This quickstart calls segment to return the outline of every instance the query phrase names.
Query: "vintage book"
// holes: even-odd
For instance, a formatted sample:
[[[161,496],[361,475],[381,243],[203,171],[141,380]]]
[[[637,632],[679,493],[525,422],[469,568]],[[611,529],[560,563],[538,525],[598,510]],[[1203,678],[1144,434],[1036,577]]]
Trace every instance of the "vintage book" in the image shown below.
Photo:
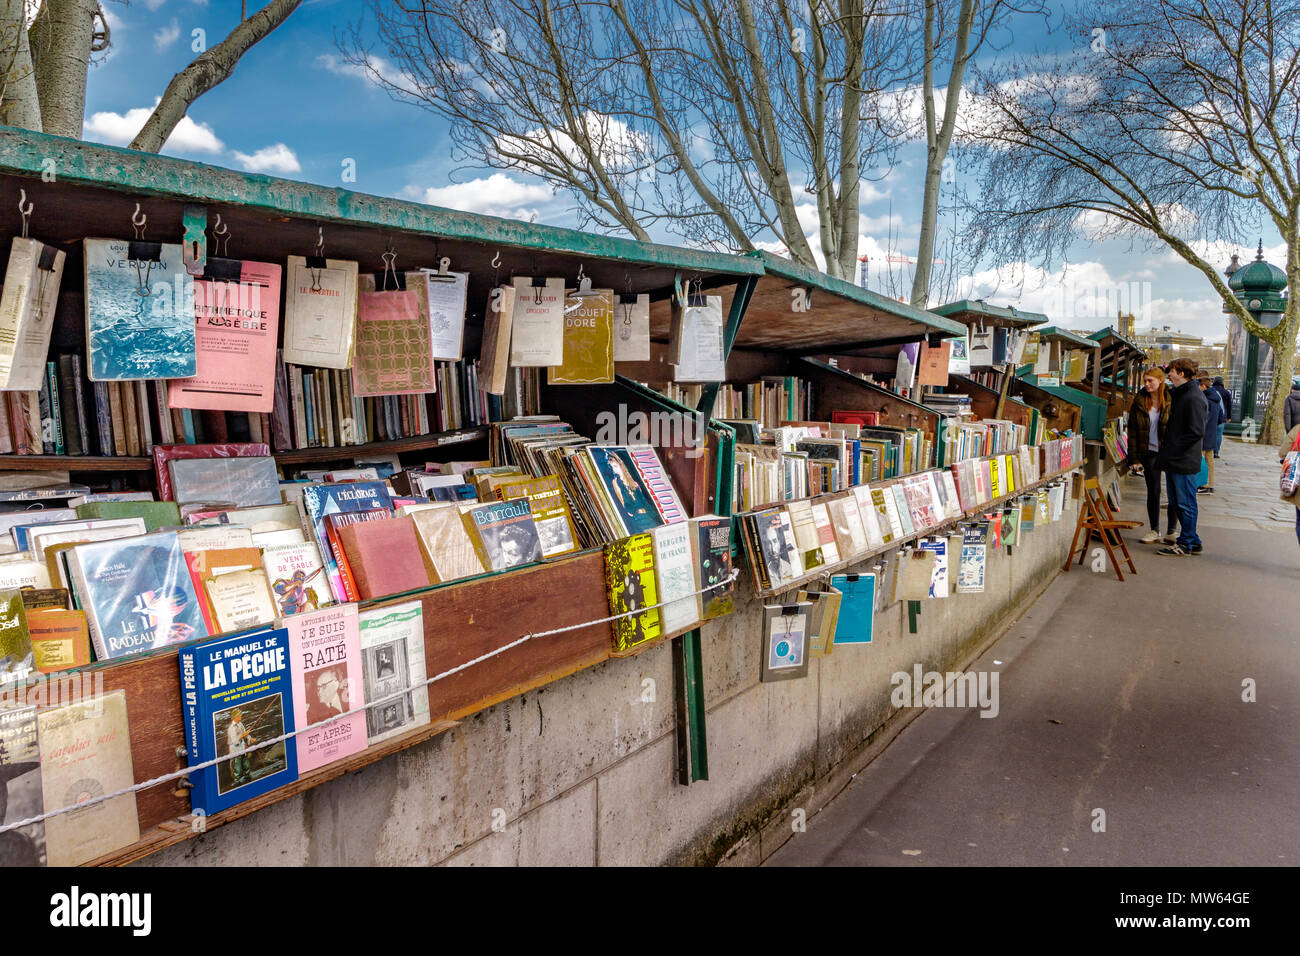
[[[436,387],[430,339],[431,329],[428,311],[428,284],[426,272],[405,272],[405,288],[378,287],[375,274],[360,275],[355,355],[352,371],[352,384],[356,395],[364,396],[395,395],[433,391]]]
[[[71,355],[60,355],[57,360],[61,424],[61,431],[64,437],[65,451],[67,455],[80,455],[86,453],[84,443],[85,437],[81,430],[81,416],[77,412],[77,392],[72,359]]]
[[[651,357],[650,346],[650,298],[648,294],[621,293],[616,295],[613,307],[613,358],[614,362],[649,361]]]
[[[201,501],[229,501],[240,507],[248,507],[281,504],[278,473],[275,458],[269,457],[175,458],[168,463],[172,486],[172,499],[179,504]]]
[[[417,601],[363,610],[359,616],[360,640],[365,704],[365,727],[371,744],[427,724],[430,719],[425,664],[422,602]]]
[[[0,561],[0,589],[31,587],[36,588],[49,588],[52,583],[46,564],[21,553],[15,556],[20,560]]]
[[[180,524],[179,508],[174,501],[97,501],[76,505],[77,515],[87,519],[117,519],[138,517],[143,520],[145,531],[152,532],[164,527],[173,527]]]
[[[611,622],[615,652],[622,652],[659,637],[664,633],[660,610],[651,607],[659,602],[655,576],[654,543],[651,534],[639,534],[610,543],[606,548],[606,578],[612,615],[626,615]],[[628,614],[643,608],[651,608],[640,613]]]
[[[839,558],[846,560],[856,557],[869,550],[866,532],[863,526],[856,499],[852,494],[845,494],[829,500],[826,504],[838,547]]]
[[[286,261],[283,360],[286,364],[338,369],[349,369],[353,358],[358,296],[358,265],[354,261],[311,259],[290,255]]]
[[[17,391],[38,390],[43,379],[66,253],[37,240],[14,236],[0,296],[0,389]]]
[[[885,534],[892,540],[892,531],[886,524],[883,531],[876,509],[871,488],[864,484],[855,486],[851,489],[867,541],[869,550],[875,550],[887,543]]]
[[[201,525],[196,527],[181,528],[176,532],[184,553],[192,553],[253,547],[252,532],[246,527],[230,525]]]
[[[37,706],[0,706],[0,794],[4,798],[0,803],[0,825],[11,825],[21,820],[39,816],[44,812],[42,795],[41,756],[38,740]],[[0,834],[0,867],[37,867],[46,864],[45,826],[43,821]]]
[[[479,557],[486,568],[496,572],[540,560],[541,547],[530,505],[526,498],[505,502],[494,502],[466,508],[462,518]]]
[[[822,550],[821,543],[811,503],[806,500],[789,501],[786,507],[790,520],[802,568],[805,573],[828,563],[827,559]]]
[[[643,481],[628,448],[616,446],[602,446],[590,445],[583,448],[581,453],[592,463],[598,485],[595,489],[600,504],[620,536],[640,533],[664,523],[656,498]]]
[[[43,443],[46,448],[46,454],[65,454],[65,444],[61,406],[61,394],[59,386],[58,362],[47,362],[46,384],[42,391],[46,402],[42,412]]]
[[[757,512],[754,516],[755,528],[769,588],[776,589],[801,576],[805,571],[799,548],[796,542],[791,517],[784,507]]]
[[[563,363],[547,369],[547,382],[551,385],[580,385],[610,383],[614,380],[612,320],[613,291],[607,289],[584,295],[570,295],[565,299],[563,321]]]
[[[281,617],[286,617],[330,605],[334,602],[325,578],[323,562],[317,545],[313,542],[266,547],[262,552],[264,574],[271,589]]]
[[[924,548],[919,548],[902,552],[895,587],[896,599],[909,601],[929,599],[931,592],[935,562],[935,552]]]
[[[80,544],[68,551],[68,560],[80,607],[85,610],[97,658],[101,660],[118,658],[206,636],[207,632],[177,533],[170,530],[126,539]]]
[[[411,517],[425,555],[433,570],[436,582],[446,582],[484,573],[485,569],[457,507],[449,505],[412,513]]]
[[[988,524],[981,522],[976,522],[963,528],[955,591],[959,593],[982,593],[985,588],[985,579],[987,556]]]
[[[694,583],[701,609],[701,620],[711,620],[731,613],[734,609],[734,583],[731,579],[732,570],[731,547],[731,519],[707,514],[691,520],[693,536],[693,557],[695,562]]]
[[[463,358],[463,338],[466,310],[467,290],[469,275],[464,272],[440,271],[436,273],[425,269],[426,278],[431,355],[434,360],[456,362]]]
[[[44,560],[47,548],[60,543],[76,543],[124,538],[146,533],[144,518],[134,517],[108,519],[90,519],[80,522],[64,522],[27,528],[26,547],[35,560]]]
[[[760,682],[768,682],[802,677],[807,675],[809,652],[808,644],[809,602],[780,605],[764,605],[764,626],[760,673]]]
[[[206,276],[193,280],[196,335],[196,372],[193,377],[170,381],[168,388],[168,405],[172,408],[203,409],[236,412],[269,412],[273,408],[282,270],[278,264],[208,257]]]
[[[190,774],[192,811],[209,815],[297,780],[297,749],[292,739],[257,748],[295,729],[295,711],[287,630],[267,628],[249,633],[225,636],[182,648],[179,653],[182,707],[189,765],[230,757],[217,765]]]
[[[904,475],[898,483],[902,490],[907,512],[914,529],[918,531],[927,530],[939,524],[943,519],[943,512],[935,498],[932,486],[925,474]]]
[[[85,239],[84,244],[87,354],[89,376],[92,381],[189,378],[196,374],[195,320],[193,279],[184,268],[181,245],[108,239]]]
[[[343,588],[343,591],[333,594],[336,600],[341,602],[361,600],[351,565],[341,539],[341,532],[345,527],[362,522],[372,522],[389,519],[393,513],[383,509],[369,509],[362,511],[346,512],[326,515],[324,519],[326,539]]]
[[[33,650],[36,669],[42,673],[53,673],[89,664],[91,659],[89,636],[85,614],[82,610],[43,609],[29,612],[27,616],[29,634]]]
[[[871,488],[871,497],[883,543],[887,544],[904,536],[904,530],[896,503],[890,486]]]
[[[918,548],[924,550],[932,552],[934,556],[934,562],[927,597],[932,598],[947,598],[949,594],[948,567],[948,536],[940,536],[935,538],[923,539],[918,544]]]
[[[480,354],[480,388],[486,393],[499,396],[504,394],[510,377],[509,363],[514,311],[516,306],[516,292],[514,286],[500,286],[492,290],[485,313]]]
[[[554,474],[538,478],[507,481],[497,486],[495,493],[500,500],[507,501],[524,498],[528,500],[538,535],[542,557],[553,557],[579,550],[578,536],[559,480]]]
[[[29,587],[20,589],[20,594],[25,610],[29,612],[36,610],[59,609],[65,609],[69,607],[69,593],[67,589],[62,587],[40,588]]]
[[[796,602],[809,604],[808,612],[808,651],[810,657],[828,656],[833,652],[835,631],[842,597],[839,591],[833,588],[822,591],[808,591],[800,590],[797,595]]]
[[[830,514],[826,503],[822,502],[812,503],[812,511],[818,539],[824,561],[828,565],[837,564],[841,559]]]
[[[355,482],[351,483],[307,485],[303,490],[301,499],[307,526],[320,550],[330,591],[338,600],[346,593],[342,577],[328,538],[325,516],[331,514],[372,510],[393,511],[391,497],[384,482]]]
[[[557,366],[563,364],[563,322],[565,287],[564,279],[517,276],[511,280],[515,291],[510,343],[510,366],[517,367]]]
[[[295,724],[300,729],[312,727],[296,737],[298,770],[304,773],[365,749],[367,742],[365,713],[358,713],[335,720],[349,710],[360,708],[363,702],[359,693],[364,685],[358,616],[356,604],[346,604],[297,615],[284,622],[289,637]]]
[[[220,627],[215,617],[205,584],[206,578],[236,572],[253,570],[261,567],[261,554],[257,549],[250,547],[218,548],[195,551],[185,550],[185,544],[182,540],[184,559],[198,602],[205,628],[210,635],[214,635],[225,629]]]
[[[649,445],[629,445],[627,449],[643,485],[652,497],[661,519],[665,523],[672,523],[685,520],[688,516],[686,509],[682,506],[675,489],[654,447]]]
[[[369,600],[385,596],[428,587],[432,582],[411,516],[402,516],[352,524],[341,528],[338,533],[360,600]]]
[[[49,818],[45,821],[48,866],[76,866],[140,840],[135,794],[129,793],[84,806],[90,801],[133,785],[134,779],[125,690],[115,690],[97,698],[41,712],[38,717],[43,803],[46,812],[78,805],[77,810]]]
[[[670,335],[670,349],[668,361],[674,366],[674,380],[681,382],[720,382],[726,378],[726,353],[724,341],[724,328],[721,296],[691,295],[685,308],[674,297]]]
[[[276,609],[263,568],[258,567],[225,573],[207,573],[201,582],[218,632],[228,633],[274,622],[277,616]]]
[[[830,581],[833,588],[840,593],[841,599],[838,618],[834,633],[834,644],[839,645],[870,643],[872,638],[877,585],[877,576],[872,573],[832,575]]]
[[[660,610],[663,631],[670,634],[693,626],[701,618],[695,583],[695,565],[692,548],[692,530],[689,523],[680,522],[655,528],[651,533],[654,543],[654,561],[659,602],[666,602]]]
[[[0,685],[22,681],[31,676],[35,668],[33,648],[30,639],[26,610],[20,592],[16,590],[0,591]]]

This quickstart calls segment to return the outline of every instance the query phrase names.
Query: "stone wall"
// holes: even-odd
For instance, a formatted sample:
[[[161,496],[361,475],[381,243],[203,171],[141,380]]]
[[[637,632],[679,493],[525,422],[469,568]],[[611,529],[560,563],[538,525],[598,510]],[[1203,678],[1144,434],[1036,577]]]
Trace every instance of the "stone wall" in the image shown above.
[[[906,603],[896,603],[877,615],[872,644],[840,647],[829,657],[812,660],[806,679],[759,684],[761,610],[747,575],[740,578],[736,613],[703,629],[709,779],[684,788],[677,783],[671,653],[667,645],[603,664],[485,710],[436,738],[143,860],[143,865],[485,865],[637,865],[760,862],[790,836],[794,807],[810,816],[919,711],[890,705],[890,675],[919,663],[927,670],[960,670],[989,644],[1058,573],[1073,531],[1077,505],[1068,498],[1062,520],[1028,533],[1023,544],[989,558],[985,593],[923,602],[916,635],[908,633]]]

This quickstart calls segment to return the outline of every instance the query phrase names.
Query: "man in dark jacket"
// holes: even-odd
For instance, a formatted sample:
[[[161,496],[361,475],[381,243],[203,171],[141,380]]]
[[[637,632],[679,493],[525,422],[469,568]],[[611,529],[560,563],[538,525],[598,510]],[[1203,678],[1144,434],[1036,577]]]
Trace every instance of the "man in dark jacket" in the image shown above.
[[[1196,492],[1209,404],[1194,379],[1197,367],[1190,359],[1178,358],[1171,363],[1168,370],[1169,380],[1172,386],[1170,415],[1165,439],[1161,444],[1157,459],[1161,469],[1169,473],[1175,486],[1180,522],[1180,531],[1175,544],[1159,550],[1159,554],[1180,556],[1200,553],[1204,548],[1196,532],[1198,512]]]
[[[1221,398],[1224,412],[1224,417],[1218,428],[1217,439],[1214,450],[1214,458],[1219,458],[1226,423],[1232,420],[1232,397],[1230,392],[1225,386],[1222,376],[1216,376],[1211,387]]]
[[[1197,384],[1208,403],[1204,437],[1202,443],[1202,454],[1207,466],[1207,479],[1206,484],[1197,488],[1197,494],[1214,493],[1214,460],[1217,456],[1218,436],[1225,420],[1222,402],[1218,394],[1212,387],[1209,375],[1201,372],[1197,379]]]
[[[1292,388],[1284,402],[1283,417],[1285,430],[1289,432],[1296,424],[1300,424],[1300,377],[1292,380]]]

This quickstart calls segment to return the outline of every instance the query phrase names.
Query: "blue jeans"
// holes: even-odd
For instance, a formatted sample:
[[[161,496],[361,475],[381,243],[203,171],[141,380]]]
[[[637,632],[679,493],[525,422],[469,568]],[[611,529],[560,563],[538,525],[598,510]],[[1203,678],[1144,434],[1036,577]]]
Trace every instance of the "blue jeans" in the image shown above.
[[[1166,471],[1164,474],[1166,486],[1167,510],[1167,518],[1166,535],[1172,535],[1179,526],[1178,494],[1175,482],[1176,475]]]
[[[1175,488],[1180,525],[1180,532],[1176,542],[1186,550],[1200,547],[1202,543],[1196,532],[1198,510],[1196,490],[1198,474],[1174,474],[1170,476]]]
[[[1217,456],[1221,449],[1226,423],[1220,423],[1217,428],[1217,436],[1216,443],[1213,450],[1215,455]]]
[[[1297,507],[1296,512],[1296,528],[1297,538],[1300,542],[1300,507]]]

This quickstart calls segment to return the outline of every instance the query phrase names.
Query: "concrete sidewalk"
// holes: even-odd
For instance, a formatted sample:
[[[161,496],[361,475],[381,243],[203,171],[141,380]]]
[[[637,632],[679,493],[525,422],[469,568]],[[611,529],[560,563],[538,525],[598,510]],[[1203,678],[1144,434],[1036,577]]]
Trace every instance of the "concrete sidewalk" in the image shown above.
[[[1057,577],[1036,604],[970,669],[999,674],[999,714],[987,720],[973,710],[933,708],[916,719],[833,801],[769,859],[767,865],[1284,865],[1300,863],[1300,814],[1295,813],[1300,774],[1300,553],[1294,533],[1295,510],[1277,500],[1277,449],[1227,441],[1216,474],[1216,494],[1199,496],[1204,555],[1166,558],[1127,535],[1139,573],[1119,583],[1113,572],[1093,573],[1087,563]],[[1139,478],[1123,481],[1124,517],[1144,518],[1144,486]],[[1245,680],[1254,681],[1257,702],[1243,702]]]

